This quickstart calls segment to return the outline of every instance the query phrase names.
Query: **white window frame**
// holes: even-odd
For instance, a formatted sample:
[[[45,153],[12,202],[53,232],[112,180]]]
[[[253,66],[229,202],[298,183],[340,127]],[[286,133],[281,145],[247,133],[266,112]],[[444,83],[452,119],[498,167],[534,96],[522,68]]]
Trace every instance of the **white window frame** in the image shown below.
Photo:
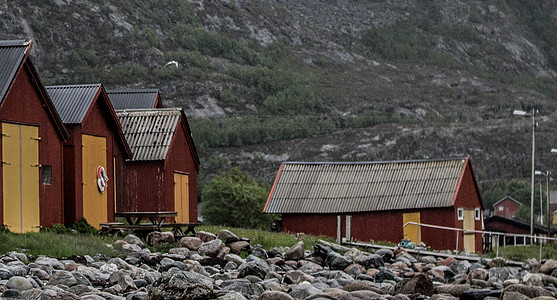
[[[461,221],[464,220],[464,209],[462,208],[457,208],[457,220]]]
[[[498,211],[504,211],[504,206],[500,205],[502,206],[498,206]]]
[[[475,208],[475,220],[480,220],[481,218],[480,208]]]

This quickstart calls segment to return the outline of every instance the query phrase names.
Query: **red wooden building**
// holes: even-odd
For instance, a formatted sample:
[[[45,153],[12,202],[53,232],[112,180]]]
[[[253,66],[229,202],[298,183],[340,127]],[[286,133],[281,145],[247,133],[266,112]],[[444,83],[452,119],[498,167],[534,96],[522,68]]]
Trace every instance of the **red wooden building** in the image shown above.
[[[504,217],[504,216],[495,215],[487,218],[484,221],[485,230],[491,232],[497,232],[513,234],[517,234],[530,235],[530,223],[511,218]],[[506,245],[521,244],[530,244],[530,239],[525,239],[522,237],[517,237],[516,239],[512,236],[508,236],[499,238],[499,245]],[[534,228],[534,234],[547,236],[547,229],[541,226],[535,225]],[[497,242],[496,236],[492,236],[492,242],[495,246]]]
[[[133,153],[133,160],[126,162],[127,176],[127,196],[121,198],[117,205],[117,211],[177,211],[178,215],[174,221],[181,223],[193,223],[197,221],[197,177],[199,169],[199,161],[186,116],[180,108],[169,108],[167,109],[134,109],[117,112],[124,133]]]
[[[100,223],[114,220],[114,205],[119,194],[124,188],[125,177],[124,168],[124,160],[131,158],[131,151],[125,139],[119,122],[102,84],[85,84],[81,85],[49,86],[46,88],[53,102],[70,134],[68,141],[64,145],[64,172],[65,182],[64,186],[65,218],[65,223],[70,223],[78,221],[83,217],[92,225],[98,228]]]
[[[2,136],[0,143],[0,153],[2,160],[0,167],[0,224],[6,225],[11,231],[20,233],[39,230],[39,226],[48,226],[63,222],[63,162],[62,145],[68,136],[67,132],[48,95],[42,84],[29,56],[32,45],[30,41],[17,40],[19,41],[0,41],[0,120]]]
[[[414,242],[422,241],[429,247],[436,249],[455,249],[477,252],[482,251],[482,236],[478,234],[412,225],[402,226],[408,222],[427,224],[438,226],[482,231],[482,215],[483,205],[469,157],[458,159],[379,162],[329,163],[302,163],[286,162],[281,165],[263,213],[282,214],[282,231],[299,232],[336,237],[346,230],[346,237],[364,241],[389,241],[397,244],[402,238],[407,238]]]
[[[494,210],[494,215],[496,216],[500,216],[506,218],[512,219],[517,212],[519,211],[520,207],[522,204],[518,201],[509,196],[507,196],[496,202],[493,206]]]

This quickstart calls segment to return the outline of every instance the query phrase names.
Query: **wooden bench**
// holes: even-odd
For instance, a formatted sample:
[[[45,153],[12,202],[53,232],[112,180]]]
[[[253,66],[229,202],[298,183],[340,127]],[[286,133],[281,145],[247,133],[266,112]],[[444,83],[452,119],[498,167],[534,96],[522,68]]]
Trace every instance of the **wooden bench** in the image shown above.
[[[172,233],[173,233],[175,237],[182,237],[188,235],[190,232],[193,236],[194,235],[196,234],[195,227],[201,225],[200,223],[162,223],[160,228],[172,228]],[[186,230],[184,232],[183,229],[185,226]]]

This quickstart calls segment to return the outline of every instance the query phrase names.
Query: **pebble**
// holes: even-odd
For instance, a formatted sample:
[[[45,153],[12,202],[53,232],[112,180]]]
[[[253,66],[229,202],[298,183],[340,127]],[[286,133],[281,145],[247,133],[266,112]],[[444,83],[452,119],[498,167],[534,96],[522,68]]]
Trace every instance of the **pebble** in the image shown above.
[[[263,249],[260,245],[250,246],[249,240],[240,238],[227,230],[222,230],[216,235],[202,231],[197,237],[184,237],[178,243],[181,248],[174,248],[165,253],[151,253],[139,238],[129,235],[124,239],[115,243],[122,252],[124,258],[112,258],[101,255],[77,257],[73,260],[63,260],[42,256],[33,261],[23,253],[12,252],[0,256],[0,297],[14,299],[87,299],[91,300],[112,299],[117,300],[170,299],[180,299],[187,294],[189,299],[250,300],[336,299],[340,300],[375,299],[405,300],[410,299],[557,299],[557,261],[551,259],[540,262],[530,259],[521,266],[510,265],[502,258],[473,262],[454,258],[438,259],[432,256],[414,257],[402,249],[380,249],[371,254],[354,249],[342,254],[320,244],[314,245],[314,252],[305,251],[302,240],[288,248]],[[235,254],[242,250],[250,253],[245,259]]]

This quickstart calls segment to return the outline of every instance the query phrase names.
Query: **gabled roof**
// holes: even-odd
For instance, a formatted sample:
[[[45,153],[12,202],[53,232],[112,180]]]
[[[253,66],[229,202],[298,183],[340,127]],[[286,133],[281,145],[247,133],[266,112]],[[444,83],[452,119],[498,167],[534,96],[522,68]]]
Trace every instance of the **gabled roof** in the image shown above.
[[[327,213],[362,212],[407,209],[451,207],[466,166],[469,161],[468,157],[459,159],[374,162],[329,163],[286,162],[281,165],[264,210],[265,213]]]
[[[503,216],[494,215],[489,217],[484,220],[485,227],[487,231],[499,231],[491,224],[498,223],[503,223],[511,225],[526,230],[530,230],[530,223],[516,219],[503,217]],[[534,229],[535,233],[547,233],[547,228],[534,224]],[[505,232],[508,233],[513,233],[511,232]]]
[[[58,133],[64,141],[69,135],[67,130],[64,125],[49,96],[41,82],[36,70],[29,57],[29,54],[32,47],[32,41],[22,40],[5,40],[0,42],[0,105],[1,105],[9,91],[19,71],[25,66],[29,72],[31,79],[35,83],[38,94]]]
[[[164,160],[168,152],[173,136],[179,125],[183,127],[197,171],[199,167],[199,162],[187,120],[181,108],[168,108],[164,109],[141,109],[116,111],[125,136],[131,148],[134,155],[133,160],[138,161]]]
[[[80,124],[83,120],[96,97],[101,87],[100,83],[95,84],[66,85],[52,86],[45,86],[62,120],[66,124]]]
[[[107,93],[113,106],[115,110],[132,109],[162,108],[162,102],[161,102],[158,89],[136,89],[132,90],[107,90]]]
[[[495,203],[494,202],[493,207],[497,206],[500,203],[507,199],[508,199],[516,203],[520,206],[522,205],[522,203],[516,200],[509,196],[506,196],[504,197]]]
[[[16,74],[23,62],[26,55],[31,49],[31,41],[19,40],[15,40],[11,41],[0,41],[0,103],[2,102],[6,94],[14,79]]]
[[[110,102],[102,84],[98,83],[96,84],[62,85],[58,86],[47,86],[46,89],[59,113],[64,124],[81,124],[92,107],[97,101],[101,101],[103,112],[108,116],[107,120],[109,127],[114,129],[116,134],[116,139],[122,147],[124,156],[131,159],[132,152],[123,134],[122,129],[115,112]]]

